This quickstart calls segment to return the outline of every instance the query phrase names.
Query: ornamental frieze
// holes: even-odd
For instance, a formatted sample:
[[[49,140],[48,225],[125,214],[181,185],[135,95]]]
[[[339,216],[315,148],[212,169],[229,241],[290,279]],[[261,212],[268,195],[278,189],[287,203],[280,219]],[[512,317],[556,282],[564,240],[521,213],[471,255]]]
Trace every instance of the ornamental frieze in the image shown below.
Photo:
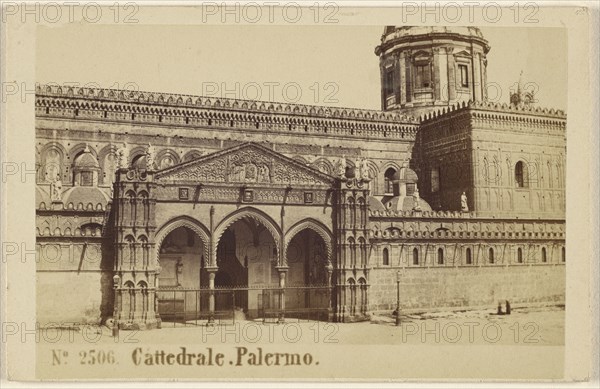
[[[158,183],[166,181],[196,181],[200,184],[205,182],[212,183],[269,184],[331,187],[334,179],[313,168],[308,167],[273,151],[265,147],[252,144],[245,144],[237,147],[208,155],[186,163],[181,164],[156,172],[156,178]]]

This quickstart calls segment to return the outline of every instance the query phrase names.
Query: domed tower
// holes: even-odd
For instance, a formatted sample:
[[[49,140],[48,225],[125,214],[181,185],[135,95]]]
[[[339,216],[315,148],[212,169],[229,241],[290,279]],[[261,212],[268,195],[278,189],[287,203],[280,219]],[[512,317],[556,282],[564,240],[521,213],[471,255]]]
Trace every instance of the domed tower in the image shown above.
[[[486,73],[487,61],[486,56],[491,48],[477,27],[448,27],[428,26],[410,27],[386,26],[380,44],[375,50],[380,59],[382,110],[394,110],[408,115],[419,116],[436,108],[470,100],[481,101],[486,99]]]

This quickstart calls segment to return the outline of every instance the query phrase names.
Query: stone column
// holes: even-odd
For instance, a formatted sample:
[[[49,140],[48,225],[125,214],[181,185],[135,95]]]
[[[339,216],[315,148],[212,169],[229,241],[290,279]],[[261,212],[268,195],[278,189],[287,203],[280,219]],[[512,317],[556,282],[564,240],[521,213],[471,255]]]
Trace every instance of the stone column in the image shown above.
[[[407,103],[412,101],[412,92],[413,88],[412,86],[411,57],[411,53],[407,51],[405,59],[405,68],[406,72],[405,76],[406,94],[406,99]]]
[[[385,82],[385,69],[381,61],[382,57],[384,56],[380,57],[380,78],[381,92],[380,91],[381,98],[381,109],[384,110],[386,109],[386,103]]]
[[[158,306],[158,301],[159,279],[159,275],[161,271],[162,270],[160,266],[159,267],[158,266],[154,275],[154,282],[155,286],[153,298],[154,310],[154,315],[156,320],[157,326],[157,328],[161,328],[161,325],[162,321],[160,317]]]
[[[455,65],[455,59],[453,53],[454,48],[450,47],[446,47],[447,57],[447,61],[448,83],[448,92],[449,102],[456,100],[456,88]]]
[[[483,99],[487,101],[488,96],[487,95],[487,59],[485,55],[483,55],[482,58],[482,83]]]
[[[440,49],[436,46],[433,50],[433,71],[432,78],[434,89],[434,101],[439,101],[441,93],[440,92],[440,76],[439,57],[439,53]]]
[[[206,268],[209,276],[209,316],[207,325],[214,325],[215,301],[214,289],[215,289],[214,281],[215,279],[217,268]]]
[[[333,296],[332,277],[333,271],[333,267],[330,261],[326,266],[326,275],[327,285],[329,289],[328,308],[328,321],[332,321],[333,311],[333,301],[332,303]]]
[[[400,104],[403,105],[406,103],[406,69],[405,56],[404,52],[400,52],[399,63],[399,72],[400,76],[399,76],[398,80],[400,87],[399,91],[400,95]]]
[[[479,53],[475,53],[473,60],[473,65],[474,80],[473,84],[474,92],[474,101],[482,101],[482,89],[481,66],[481,58]]]
[[[285,320],[284,309],[285,311],[285,293],[286,275],[289,267],[278,267],[277,269],[279,273],[279,286],[280,290],[279,299],[279,312],[278,323],[283,323]]]

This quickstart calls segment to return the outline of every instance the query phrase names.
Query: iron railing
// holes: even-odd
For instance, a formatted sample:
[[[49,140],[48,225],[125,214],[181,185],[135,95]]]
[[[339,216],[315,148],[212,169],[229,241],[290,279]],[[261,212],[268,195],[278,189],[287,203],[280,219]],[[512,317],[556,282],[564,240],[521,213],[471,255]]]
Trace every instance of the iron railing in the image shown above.
[[[332,288],[328,286],[290,286],[283,288],[262,286],[258,287],[217,288],[213,289],[204,288],[194,289],[177,287],[173,288],[159,288],[156,292],[158,312],[164,325],[204,325],[210,321],[217,325],[226,325],[235,324],[236,320],[259,319],[266,321],[293,318],[311,320],[328,320],[328,316],[331,306],[331,298]],[[214,311],[210,310],[210,301],[212,295],[214,300]]]

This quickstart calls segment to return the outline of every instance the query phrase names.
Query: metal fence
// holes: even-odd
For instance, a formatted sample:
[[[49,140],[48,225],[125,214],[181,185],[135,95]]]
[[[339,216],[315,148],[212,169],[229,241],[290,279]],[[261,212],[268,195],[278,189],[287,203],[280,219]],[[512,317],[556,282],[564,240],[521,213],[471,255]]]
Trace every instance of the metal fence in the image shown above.
[[[294,318],[298,319],[328,321],[331,305],[331,294],[332,288],[327,286],[293,286],[282,289],[263,289],[262,294],[262,304],[260,313],[263,320],[271,320],[287,318]],[[283,308],[280,308],[280,302],[282,298],[284,301]]]
[[[330,309],[332,288],[328,286],[292,286],[284,288],[272,287],[264,288],[240,287],[225,289],[213,289],[159,288],[156,294],[159,314],[163,323],[163,327],[171,325],[204,325],[213,320],[216,325],[228,325],[233,324],[237,321],[246,319],[279,320],[283,318],[293,318],[311,320],[327,320]],[[214,299],[214,312],[210,311],[210,301],[212,295]],[[284,302],[282,309],[281,304],[282,298]]]

